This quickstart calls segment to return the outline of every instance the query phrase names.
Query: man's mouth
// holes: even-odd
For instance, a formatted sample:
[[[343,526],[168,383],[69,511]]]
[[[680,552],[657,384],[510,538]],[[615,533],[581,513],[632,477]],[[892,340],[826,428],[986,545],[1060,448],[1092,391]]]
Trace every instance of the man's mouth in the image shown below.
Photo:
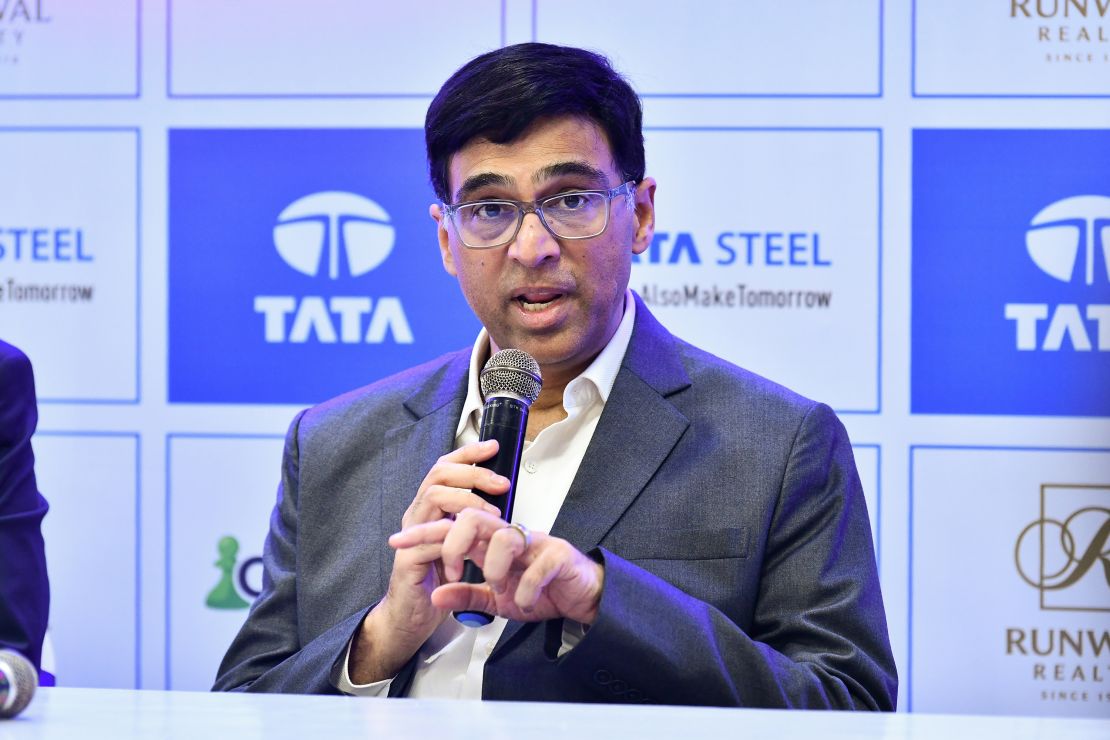
[[[564,293],[547,290],[542,291],[524,291],[513,299],[518,302],[522,309],[529,312],[540,312],[547,308],[564,296]]]

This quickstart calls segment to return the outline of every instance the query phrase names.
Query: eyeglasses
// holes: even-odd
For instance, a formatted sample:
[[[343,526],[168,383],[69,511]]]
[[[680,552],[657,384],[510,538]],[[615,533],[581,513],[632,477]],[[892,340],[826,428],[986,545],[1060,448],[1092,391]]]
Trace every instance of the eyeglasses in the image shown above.
[[[623,194],[631,208],[633,201],[634,181],[629,181],[611,190],[578,190],[563,192],[528,202],[508,200],[483,200],[442,206],[462,243],[470,249],[485,249],[503,246],[515,240],[526,214],[535,212],[544,226],[554,237],[562,239],[586,239],[598,236],[606,230],[609,220],[611,199]]]

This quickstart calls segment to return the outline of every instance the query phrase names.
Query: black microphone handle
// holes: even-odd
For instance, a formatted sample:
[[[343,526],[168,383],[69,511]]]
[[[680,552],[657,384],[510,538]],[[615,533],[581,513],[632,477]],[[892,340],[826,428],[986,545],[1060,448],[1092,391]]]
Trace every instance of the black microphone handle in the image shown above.
[[[476,464],[510,480],[509,491],[502,495],[490,495],[478,489],[473,490],[482,498],[500,509],[502,518],[507,521],[511,518],[516,485],[525,436],[529,407],[524,401],[510,396],[501,396],[488,398],[483,411],[479,433],[479,441],[497,439],[499,443],[498,453],[491,458]]]
[[[509,490],[503,495],[490,495],[478,489],[473,489],[482,499],[497,507],[505,521],[511,521],[517,479],[526,431],[529,404],[517,398],[509,396],[491,396],[486,400],[480,424],[479,441],[497,439],[499,446],[497,454],[488,460],[477,464],[510,480]],[[482,611],[458,611],[453,614],[463,625],[474,627],[483,626],[492,622],[493,616]],[[461,583],[482,584],[485,580],[479,567],[468,559],[465,563]]]

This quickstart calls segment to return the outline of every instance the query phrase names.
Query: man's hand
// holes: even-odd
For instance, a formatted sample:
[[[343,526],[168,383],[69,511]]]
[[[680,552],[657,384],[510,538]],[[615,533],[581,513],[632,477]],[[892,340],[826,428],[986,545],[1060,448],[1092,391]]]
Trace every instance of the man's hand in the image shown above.
[[[460,512],[454,520],[445,519],[414,525],[392,536],[388,542],[398,551],[398,560],[407,552],[435,552],[442,559],[443,579],[431,594],[431,603],[440,610],[476,610],[520,621],[538,621],[563,617],[588,625],[595,621],[604,578],[603,568],[564,540],[538,532],[533,533],[527,548],[524,535],[496,515],[483,509],[469,508]],[[459,582],[466,557],[482,568],[486,584],[468,584]]]
[[[433,604],[431,594],[444,581],[438,542],[397,551],[386,596],[367,616],[352,648],[348,669],[353,684],[363,684],[391,678],[419,648],[447,616],[451,609]],[[450,522],[450,518],[467,509],[479,510],[496,519],[498,510],[470,490],[476,488],[494,495],[504,494],[509,488],[509,480],[473,464],[494,457],[498,448],[497,441],[488,441],[464,446],[440,458],[427,474],[402,519],[402,527],[408,528],[439,522]]]

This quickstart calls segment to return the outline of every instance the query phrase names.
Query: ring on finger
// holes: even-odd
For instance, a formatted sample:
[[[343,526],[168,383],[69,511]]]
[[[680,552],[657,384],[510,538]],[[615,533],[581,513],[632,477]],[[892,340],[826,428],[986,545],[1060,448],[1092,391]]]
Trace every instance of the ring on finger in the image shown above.
[[[526,553],[530,546],[532,541],[532,535],[529,529],[520,523],[513,523],[508,526],[518,532],[523,539],[523,549]]]

